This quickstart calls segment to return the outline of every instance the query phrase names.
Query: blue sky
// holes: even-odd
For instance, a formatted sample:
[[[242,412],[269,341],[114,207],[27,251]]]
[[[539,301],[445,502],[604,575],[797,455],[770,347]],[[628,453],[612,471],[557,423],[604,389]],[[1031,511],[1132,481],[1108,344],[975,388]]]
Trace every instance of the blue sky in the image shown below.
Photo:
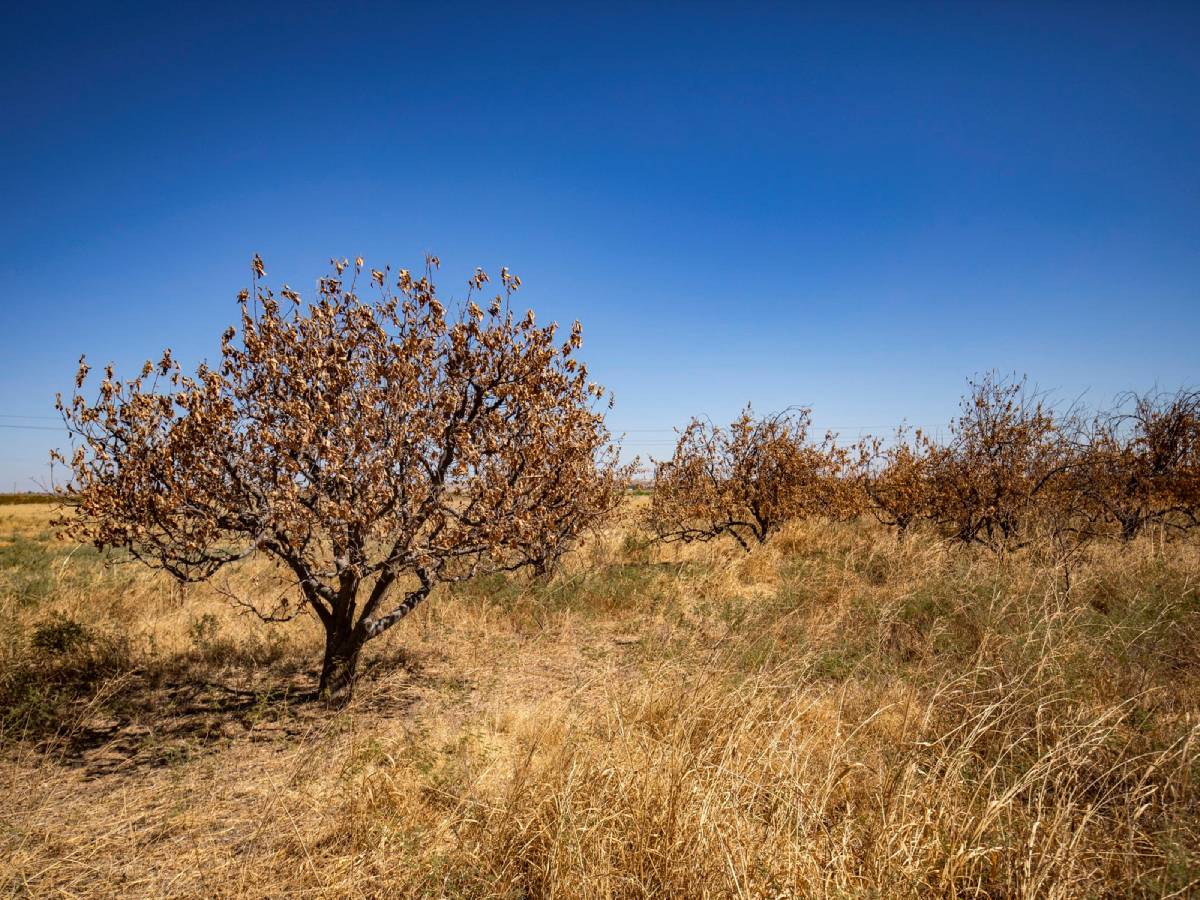
[[[45,478],[54,391],[68,389],[79,354],[129,370],[168,345],[184,360],[212,358],[258,251],[273,282],[308,288],[334,255],[414,266],[428,250],[440,255],[445,292],[459,295],[472,268],[508,266],[524,278],[523,300],[543,319],[584,321],[586,361],[618,399],[610,421],[634,453],[667,455],[672,428],[697,413],[728,421],[747,400],[763,411],[810,403],[818,424],[859,428],[946,422],[969,374],[993,368],[1025,372],[1043,388],[1103,404],[1119,390],[1200,382],[1200,6],[1141,4],[633,5],[473,6],[320,4],[7,7],[0,31],[0,271],[8,294],[0,318],[0,490]]]

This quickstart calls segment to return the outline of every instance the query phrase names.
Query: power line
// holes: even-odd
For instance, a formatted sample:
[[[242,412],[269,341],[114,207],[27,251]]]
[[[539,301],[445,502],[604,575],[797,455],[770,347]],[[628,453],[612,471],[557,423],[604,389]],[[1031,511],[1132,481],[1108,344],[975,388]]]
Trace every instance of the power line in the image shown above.
[[[913,429],[920,427],[927,431],[938,430],[946,426],[941,424],[934,426],[919,426],[912,423],[899,423],[890,425],[874,424],[841,424],[821,425],[817,423],[819,427],[834,430],[852,431],[883,430],[891,431],[903,425]],[[625,428],[609,425],[610,431],[616,434],[634,435],[641,434],[655,435],[660,434],[673,434],[682,429],[675,426],[649,426]],[[66,430],[66,425],[59,427],[30,424],[0,423],[0,428],[26,430],[38,430],[60,432]],[[633,439],[639,444],[675,443],[675,439],[666,437],[647,437]],[[0,418],[39,420],[55,420],[53,416],[26,416],[10,414],[0,414]]]

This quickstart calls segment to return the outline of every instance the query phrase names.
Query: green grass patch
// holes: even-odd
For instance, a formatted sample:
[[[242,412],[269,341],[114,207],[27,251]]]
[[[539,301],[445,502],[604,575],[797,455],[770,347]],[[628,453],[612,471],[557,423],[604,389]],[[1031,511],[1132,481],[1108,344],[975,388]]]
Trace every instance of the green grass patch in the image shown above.
[[[0,506],[15,505],[50,504],[56,504],[66,502],[63,498],[51,493],[25,492],[7,493],[0,494]]]
[[[636,609],[652,609],[662,598],[657,586],[658,567],[650,564],[632,563],[618,563],[600,567],[592,571],[553,579],[548,581],[501,573],[482,576],[450,587],[451,596],[471,602],[488,603],[510,612],[528,604],[550,612],[569,610],[589,615]]]

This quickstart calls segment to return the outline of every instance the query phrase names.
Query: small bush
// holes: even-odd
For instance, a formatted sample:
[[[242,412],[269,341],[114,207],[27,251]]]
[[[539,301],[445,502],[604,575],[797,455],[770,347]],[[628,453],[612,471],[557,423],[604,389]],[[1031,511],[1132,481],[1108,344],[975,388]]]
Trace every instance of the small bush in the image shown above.
[[[99,631],[71,619],[42,622],[35,626],[25,649],[16,653],[0,671],[0,740],[18,737],[35,737],[60,731],[71,720],[72,710],[94,697],[109,680],[133,669],[134,661],[129,642],[123,637]]]
[[[92,631],[80,623],[70,619],[42,623],[36,626],[30,643],[34,650],[57,655],[65,654],[92,641]]]

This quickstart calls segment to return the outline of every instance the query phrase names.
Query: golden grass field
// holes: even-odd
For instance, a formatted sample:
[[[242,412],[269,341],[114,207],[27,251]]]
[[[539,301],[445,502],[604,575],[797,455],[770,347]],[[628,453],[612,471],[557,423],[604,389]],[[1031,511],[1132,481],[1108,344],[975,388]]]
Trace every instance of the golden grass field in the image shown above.
[[[1097,542],[1065,578],[1035,550],[999,556],[916,534],[902,541],[870,522],[797,524],[748,555],[728,545],[648,547],[626,520],[581,547],[549,583],[496,577],[437,593],[408,620],[369,646],[355,700],[338,712],[311,701],[323,632],[310,618],[269,626],[240,613],[223,592],[269,592],[273,573],[249,563],[218,584],[188,587],[52,538],[49,506],[0,506],[0,892],[14,896],[685,897],[1000,897],[1189,896],[1200,884],[1200,679],[1200,546],[1150,535],[1127,547]],[[84,628],[46,628],[67,617]]]

